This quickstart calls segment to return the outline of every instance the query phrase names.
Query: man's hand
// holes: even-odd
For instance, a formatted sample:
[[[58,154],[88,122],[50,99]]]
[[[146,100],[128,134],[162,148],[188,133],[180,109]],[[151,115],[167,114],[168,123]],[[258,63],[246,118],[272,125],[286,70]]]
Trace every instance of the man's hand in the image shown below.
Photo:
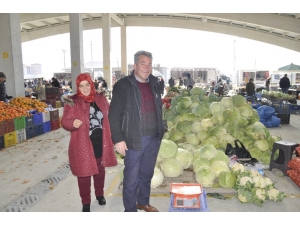
[[[115,145],[117,152],[124,156],[126,155],[126,150],[128,150],[127,146],[125,142],[126,141],[121,141],[123,142],[119,142],[115,144]]]

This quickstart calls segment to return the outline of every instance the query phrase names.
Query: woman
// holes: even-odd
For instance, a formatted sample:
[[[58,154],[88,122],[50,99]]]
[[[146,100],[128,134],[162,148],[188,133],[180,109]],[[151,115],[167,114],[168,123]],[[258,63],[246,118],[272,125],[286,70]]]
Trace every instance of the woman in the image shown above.
[[[88,74],[82,73],[84,74],[79,74],[76,80],[77,93],[73,95],[68,95],[64,96],[64,111],[62,119],[62,127],[66,130],[71,132],[68,154],[70,166],[73,175],[77,176],[80,196],[83,205],[82,212],[90,212],[91,194],[91,176],[93,176],[96,199],[98,200],[99,205],[105,205],[106,201],[104,197],[104,193],[105,167],[116,166],[117,162],[111,137],[110,127],[108,118],[109,104],[106,98],[103,94],[96,92],[93,82]]]

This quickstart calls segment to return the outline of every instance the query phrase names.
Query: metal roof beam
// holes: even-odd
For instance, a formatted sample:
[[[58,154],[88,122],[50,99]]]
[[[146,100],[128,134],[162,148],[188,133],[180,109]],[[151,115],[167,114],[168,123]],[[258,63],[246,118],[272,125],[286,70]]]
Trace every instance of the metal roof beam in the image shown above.
[[[124,20],[119,18],[116,14],[111,14],[111,18],[115,20],[116,22],[122,26],[126,25],[124,24]]]

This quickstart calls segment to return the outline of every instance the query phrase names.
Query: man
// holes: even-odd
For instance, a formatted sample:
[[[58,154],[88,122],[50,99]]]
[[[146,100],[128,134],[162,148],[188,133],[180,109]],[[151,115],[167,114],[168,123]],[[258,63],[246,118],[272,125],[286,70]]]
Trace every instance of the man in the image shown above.
[[[283,76],[280,80],[280,84],[279,82],[280,86],[280,87],[282,91],[282,92],[288,94],[288,90],[290,86],[290,81],[288,77],[287,78],[287,74],[284,74],[284,78]]]
[[[7,99],[10,99],[14,97],[10,96],[7,96],[6,91],[6,85],[5,87],[6,78],[5,74],[2,72],[0,72],[0,101],[7,101]]]
[[[187,78],[186,85],[188,90],[189,88],[189,90],[193,88],[193,86],[195,83],[195,82],[189,73],[187,73]]]
[[[172,87],[170,88],[174,87],[175,83],[174,79],[171,77],[168,82],[170,87]]]
[[[255,92],[255,86],[253,82],[253,78],[250,78],[248,83],[246,85],[246,90],[247,96],[254,96]]]
[[[165,83],[163,78],[161,78],[159,82],[161,90],[161,96],[163,96],[165,87]]]
[[[141,209],[147,212],[158,212],[158,210],[149,204],[151,185],[151,180],[153,175],[157,157],[164,131],[164,124],[162,118],[162,106],[160,86],[157,78],[151,74],[152,68],[152,53],[145,51],[138,51],[134,56],[134,69],[130,75],[116,82],[113,88],[112,100],[110,105],[109,118],[111,129],[112,139],[118,152],[124,156],[124,160],[123,199],[123,203],[125,208],[125,212],[137,212],[137,209]]]
[[[181,77],[179,77],[179,86],[183,86],[183,81]]]
[[[94,82],[94,86],[97,91],[99,88],[99,84],[98,79],[95,79]]]

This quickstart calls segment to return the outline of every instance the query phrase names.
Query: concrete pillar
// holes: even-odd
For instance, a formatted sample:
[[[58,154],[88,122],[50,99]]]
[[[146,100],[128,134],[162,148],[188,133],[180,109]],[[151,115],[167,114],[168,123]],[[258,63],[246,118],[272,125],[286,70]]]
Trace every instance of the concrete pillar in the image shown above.
[[[83,47],[83,30],[82,19],[82,15],[78,13],[71,13],[70,15],[69,13],[70,25],[70,38],[71,58],[71,67],[72,85],[72,89],[73,93],[76,93],[77,91],[76,83],[76,79],[79,74],[84,72],[84,68]]]
[[[125,75],[128,75],[128,71],[127,58],[127,41],[126,30],[126,26],[121,26],[121,73]]]
[[[21,35],[20,28],[20,19],[18,13],[7,14],[9,13],[0,13],[0,55],[1,53],[0,60],[0,71],[6,75],[6,89],[7,95],[15,97],[25,96],[24,83],[23,65],[22,56]]]
[[[112,76],[111,59],[111,54],[110,56],[111,47],[110,49],[111,43],[110,37],[111,35],[111,17],[109,13],[102,13],[102,30],[103,50],[103,72],[104,78],[106,81],[109,89],[111,90],[112,88]]]

